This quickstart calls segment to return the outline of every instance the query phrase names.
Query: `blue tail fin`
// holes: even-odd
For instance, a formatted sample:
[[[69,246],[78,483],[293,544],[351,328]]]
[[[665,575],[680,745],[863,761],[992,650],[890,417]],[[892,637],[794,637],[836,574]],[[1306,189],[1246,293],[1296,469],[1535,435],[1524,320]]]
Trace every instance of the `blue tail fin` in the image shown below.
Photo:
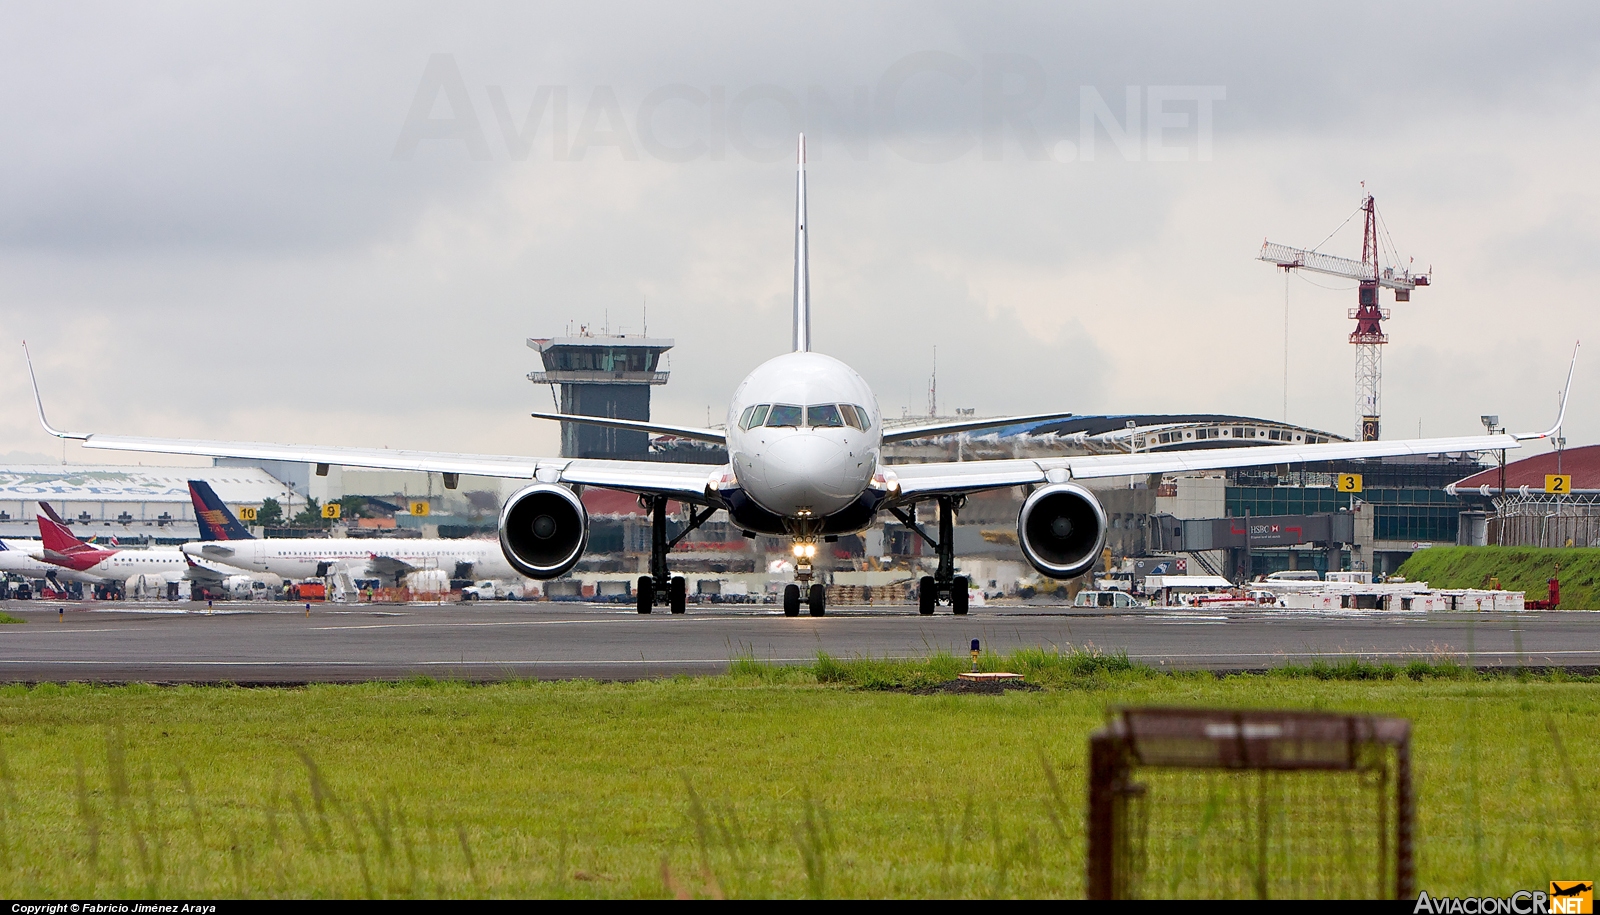
[[[216,494],[206,481],[190,480],[189,487],[201,540],[206,541],[254,539],[247,529],[242,525]]]

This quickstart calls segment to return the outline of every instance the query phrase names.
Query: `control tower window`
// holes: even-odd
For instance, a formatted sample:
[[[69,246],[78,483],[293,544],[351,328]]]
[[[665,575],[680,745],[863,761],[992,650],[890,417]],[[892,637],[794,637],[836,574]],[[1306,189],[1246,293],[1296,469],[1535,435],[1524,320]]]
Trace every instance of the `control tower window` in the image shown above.
[[[775,404],[771,409],[766,419],[765,425],[771,427],[780,427],[784,426],[797,427],[801,425],[802,419],[802,407],[793,405]]]
[[[841,427],[845,425],[838,406],[830,404],[812,405],[807,407],[807,425],[814,427],[830,428]]]

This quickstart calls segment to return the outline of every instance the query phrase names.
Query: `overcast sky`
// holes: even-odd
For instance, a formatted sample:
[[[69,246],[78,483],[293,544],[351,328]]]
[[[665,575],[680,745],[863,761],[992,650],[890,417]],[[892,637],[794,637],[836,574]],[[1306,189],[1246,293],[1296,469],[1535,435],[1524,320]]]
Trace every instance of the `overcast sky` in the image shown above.
[[[790,344],[794,132],[811,136],[810,203],[815,346],[858,367],[888,415],[924,411],[935,345],[941,411],[1222,411],[1277,418],[1283,414],[1285,277],[1254,258],[1263,239],[1309,247],[1329,236],[1371,191],[1399,254],[1436,283],[1393,308],[1383,390],[1384,437],[1473,433],[1486,412],[1521,430],[1549,424],[1573,341],[1588,338],[1600,259],[1600,8],[1590,4],[1503,5],[1063,4],[277,4],[11,4],[0,8],[0,314],[10,353],[0,349],[0,452],[61,453],[34,421],[18,340],[29,340],[56,425],[116,433],[555,454],[557,431],[525,414],[552,401],[523,377],[538,361],[523,341],[585,323],[639,333],[646,299],[651,335],[675,337],[671,382],[654,393],[658,420],[717,423],[740,377]],[[1310,275],[1289,280],[1288,420],[1348,435],[1353,427],[1352,283]],[[1600,337],[1580,359],[1568,437],[1576,445],[1600,437]],[[1353,219],[1320,250],[1359,257],[1360,222]]]

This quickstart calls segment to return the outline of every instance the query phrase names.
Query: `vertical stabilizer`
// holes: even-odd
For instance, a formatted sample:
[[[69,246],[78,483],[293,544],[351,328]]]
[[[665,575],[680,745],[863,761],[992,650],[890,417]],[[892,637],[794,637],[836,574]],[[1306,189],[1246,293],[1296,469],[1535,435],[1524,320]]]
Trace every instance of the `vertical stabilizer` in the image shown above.
[[[810,324],[809,281],[806,202],[805,145],[804,135],[800,134],[798,142],[797,153],[797,188],[795,254],[793,352],[807,352],[811,350]]]
[[[226,506],[206,481],[190,480],[188,484],[202,541],[235,540],[255,539]]]

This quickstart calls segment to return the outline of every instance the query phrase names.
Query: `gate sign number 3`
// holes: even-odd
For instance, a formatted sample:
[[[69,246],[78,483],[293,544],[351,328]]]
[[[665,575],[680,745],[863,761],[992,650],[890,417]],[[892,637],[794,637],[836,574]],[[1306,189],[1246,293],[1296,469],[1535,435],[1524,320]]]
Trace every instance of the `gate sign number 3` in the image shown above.
[[[1545,483],[1544,492],[1552,494],[1570,494],[1572,479],[1570,474],[1550,474],[1545,476]]]
[[[1339,474],[1337,478],[1337,492],[1356,493],[1362,491],[1362,475],[1345,473],[1347,474]]]

